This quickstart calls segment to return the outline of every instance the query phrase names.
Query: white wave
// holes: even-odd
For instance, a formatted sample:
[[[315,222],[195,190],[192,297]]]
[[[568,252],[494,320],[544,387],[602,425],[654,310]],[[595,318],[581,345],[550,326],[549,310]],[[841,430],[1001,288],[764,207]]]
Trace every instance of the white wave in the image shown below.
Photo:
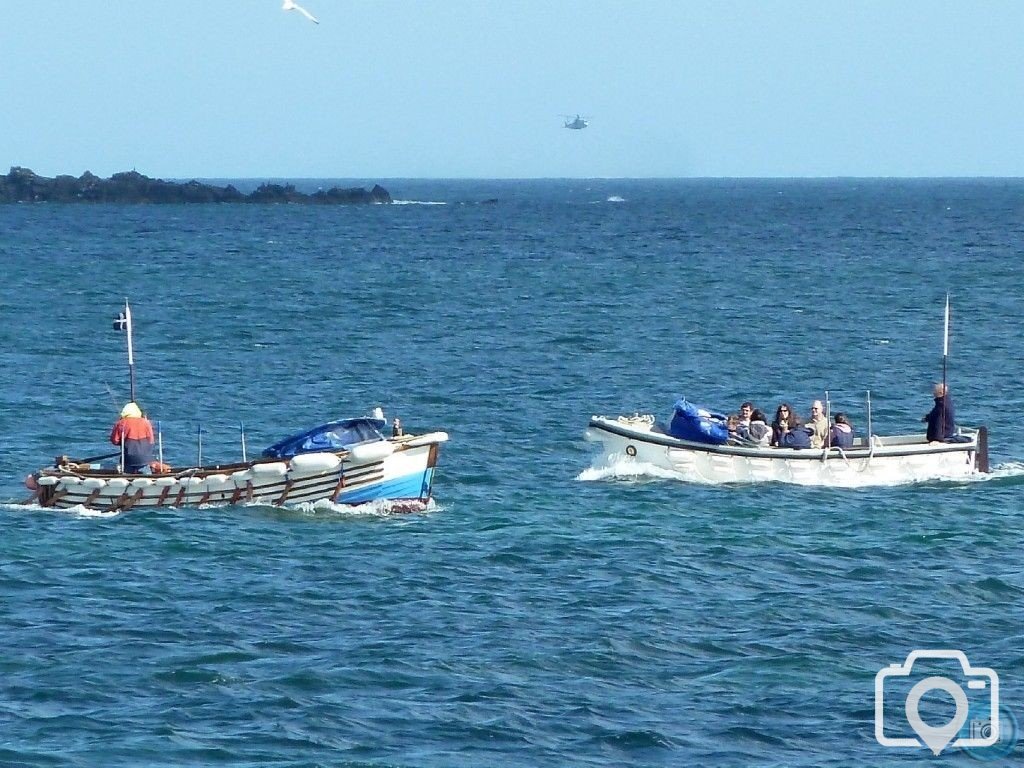
[[[378,500],[357,505],[337,504],[325,499],[312,502],[304,502],[288,508],[308,514],[327,513],[344,516],[363,516],[382,517],[397,514],[435,512],[441,508],[431,498],[427,503],[389,500]]]
[[[888,339],[874,339],[873,341],[877,344],[882,345],[886,345],[890,344],[890,340]]]
[[[609,480],[631,480],[650,479],[687,480],[685,476],[677,472],[660,467],[656,465],[618,456],[606,457],[596,460],[592,466],[582,471],[577,475],[576,480],[584,482],[589,482]]]
[[[416,501],[379,500],[357,505],[336,504],[326,500],[289,505],[281,508],[310,514],[325,513],[349,516],[386,516],[409,513],[431,513],[445,510],[431,498],[426,504]],[[79,505],[68,508],[44,507],[36,503],[23,504],[12,501],[0,503],[0,509],[16,511],[27,511],[66,514],[83,518],[112,518],[130,512],[144,512],[158,509],[152,505],[133,509],[111,511],[89,508]],[[190,508],[200,510],[223,509],[227,504],[214,502]],[[264,501],[250,501],[239,504],[248,507],[265,507],[269,505]],[[164,510],[180,510],[189,508],[173,507],[163,507]]]
[[[81,505],[77,505],[70,508],[58,511],[75,515],[75,516],[85,518],[110,518],[115,517],[133,510],[117,510],[113,511],[101,510],[90,508]]]
[[[612,195],[607,198],[605,202],[618,203],[626,202],[625,198],[617,195]]]
[[[396,200],[392,200],[392,205],[414,205],[437,206],[447,205],[448,203],[444,201],[429,201],[407,200]]]
[[[77,517],[90,518],[111,518],[116,517],[125,511],[119,510],[111,511],[89,508],[79,505],[68,508],[44,507],[36,503],[23,504],[15,502],[0,503],[0,508],[13,510],[65,514]]]
[[[986,474],[978,474],[971,477],[968,481],[979,482],[985,482],[994,480],[1024,476],[1024,462],[1020,461],[1012,461],[990,466],[990,472]]]

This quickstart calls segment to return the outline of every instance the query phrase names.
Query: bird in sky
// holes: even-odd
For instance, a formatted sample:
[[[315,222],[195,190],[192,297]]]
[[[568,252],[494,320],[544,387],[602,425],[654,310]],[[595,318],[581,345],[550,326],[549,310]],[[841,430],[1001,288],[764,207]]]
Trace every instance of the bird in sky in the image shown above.
[[[284,0],[282,7],[282,9],[286,11],[293,10],[298,11],[308,19],[314,23],[319,24],[319,21],[310,13],[307,10],[300,6],[292,0]]]

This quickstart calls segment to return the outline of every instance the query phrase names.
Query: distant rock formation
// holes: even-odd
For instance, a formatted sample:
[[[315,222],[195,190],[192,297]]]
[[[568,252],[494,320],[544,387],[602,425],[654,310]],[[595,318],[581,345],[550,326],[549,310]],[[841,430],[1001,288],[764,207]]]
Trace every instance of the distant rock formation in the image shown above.
[[[233,186],[219,187],[194,181],[179,183],[150,178],[133,170],[114,174],[108,179],[102,179],[87,171],[78,178],[68,175],[52,178],[40,177],[27,168],[13,167],[6,176],[0,176],[0,203],[46,202],[61,203],[177,204],[184,203],[242,203],[353,204],[392,203],[389,192],[378,184],[371,189],[335,187],[310,194],[299,192],[293,185],[263,184],[250,194],[243,194]]]

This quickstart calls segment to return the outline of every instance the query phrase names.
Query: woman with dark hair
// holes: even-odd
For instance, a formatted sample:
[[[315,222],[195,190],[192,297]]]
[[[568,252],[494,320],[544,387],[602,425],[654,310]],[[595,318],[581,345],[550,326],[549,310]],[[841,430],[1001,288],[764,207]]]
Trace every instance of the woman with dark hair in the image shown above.
[[[772,432],[771,426],[767,424],[765,415],[758,409],[754,409],[752,412],[748,429],[748,440],[756,445],[760,447],[767,447],[771,444]]]
[[[772,431],[771,446],[777,446],[781,445],[781,440],[783,435],[795,426],[799,424],[799,419],[797,415],[791,408],[788,403],[783,403],[778,406],[772,425],[771,423]]]

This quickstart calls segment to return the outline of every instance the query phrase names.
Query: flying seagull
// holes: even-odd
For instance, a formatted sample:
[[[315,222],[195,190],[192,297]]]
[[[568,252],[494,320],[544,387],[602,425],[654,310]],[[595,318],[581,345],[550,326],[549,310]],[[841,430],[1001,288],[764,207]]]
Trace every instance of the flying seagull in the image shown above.
[[[319,21],[311,14],[292,0],[284,0],[282,7],[284,11],[294,10],[298,11],[308,19],[314,23],[319,24]]]

